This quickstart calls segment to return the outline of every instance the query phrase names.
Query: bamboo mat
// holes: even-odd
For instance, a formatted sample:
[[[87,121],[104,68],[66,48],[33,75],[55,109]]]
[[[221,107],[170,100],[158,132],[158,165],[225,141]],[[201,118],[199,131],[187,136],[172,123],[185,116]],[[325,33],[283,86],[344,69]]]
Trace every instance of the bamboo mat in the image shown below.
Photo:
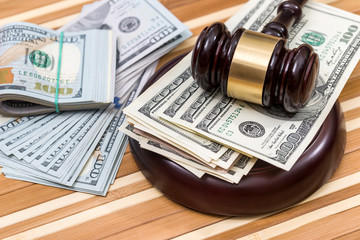
[[[360,69],[360,64],[357,65],[339,98],[345,114],[347,131],[347,142],[345,155],[338,170],[327,184],[305,201],[287,210],[272,215],[251,217],[224,217],[205,214],[188,209],[171,201],[150,185],[136,166],[128,147],[115,182],[111,187],[106,198],[24,182],[6,179],[2,174],[0,178],[0,239],[8,238],[13,239],[167,239],[199,239],[203,238],[220,239],[267,239],[271,238],[282,239],[360,239]],[[160,0],[164,5],[183,22],[191,28],[194,36],[180,45],[160,61],[160,65],[181,53],[191,49],[199,32],[206,26],[215,21],[224,21],[240,9],[246,0]],[[0,0],[0,25],[14,21],[27,21],[56,29],[75,17],[81,10],[83,5],[92,2],[91,0],[43,0],[39,1],[19,0]],[[360,0],[319,0],[319,1],[360,15]]]

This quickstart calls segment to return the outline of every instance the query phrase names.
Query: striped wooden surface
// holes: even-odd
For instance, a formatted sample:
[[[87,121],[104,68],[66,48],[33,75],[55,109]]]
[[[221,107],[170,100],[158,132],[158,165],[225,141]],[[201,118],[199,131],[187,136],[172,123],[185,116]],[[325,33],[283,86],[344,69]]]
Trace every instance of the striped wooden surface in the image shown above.
[[[24,182],[6,179],[2,174],[0,178],[0,239],[33,239],[37,238],[50,239],[196,239],[204,238],[219,239],[243,238],[248,239],[266,239],[270,238],[287,239],[360,239],[360,81],[360,64],[358,64],[339,98],[346,116],[347,134],[346,153],[338,170],[326,185],[305,201],[285,211],[273,215],[250,217],[225,217],[209,215],[190,210],[171,201],[150,185],[138,169],[128,148],[115,181],[106,197],[101,197]],[[0,24],[15,21],[27,21],[56,29],[75,17],[81,10],[83,5],[92,2],[92,0],[43,0],[39,1],[19,0],[0,0]],[[161,64],[184,51],[190,50],[197,36],[204,26],[218,20],[224,21],[240,9],[246,0],[161,0],[162,3],[192,30],[194,36],[179,46],[160,61]],[[360,0],[319,0],[319,1],[360,15]]]

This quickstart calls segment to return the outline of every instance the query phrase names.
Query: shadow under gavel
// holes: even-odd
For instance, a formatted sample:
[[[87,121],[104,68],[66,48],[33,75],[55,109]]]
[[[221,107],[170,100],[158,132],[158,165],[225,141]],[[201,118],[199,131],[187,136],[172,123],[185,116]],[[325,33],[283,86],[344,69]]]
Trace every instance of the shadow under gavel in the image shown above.
[[[319,71],[319,58],[310,45],[303,44],[294,49],[286,49],[285,45],[288,34],[288,29],[299,21],[302,15],[301,7],[305,4],[306,0],[289,0],[280,4],[278,8],[278,14],[272,22],[268,23],[261,33],[239,28],[232,35],[223,23],[216,23],[204,29],[199,36],[195,44],[192,56],[191,64],[192,76],[202,88],[209,90],[214,87],[220,87],[222,94],[235,98],[269,107],[280,104],[287,112],[295,113],[308,102],[314,92],[316,79]]]

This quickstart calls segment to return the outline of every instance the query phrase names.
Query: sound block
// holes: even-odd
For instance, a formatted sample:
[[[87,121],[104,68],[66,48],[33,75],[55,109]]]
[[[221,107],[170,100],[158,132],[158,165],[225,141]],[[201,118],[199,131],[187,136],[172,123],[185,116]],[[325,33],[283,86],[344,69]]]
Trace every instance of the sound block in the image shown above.
[[[332,175],[337,168],[343,156],[346,142],[345,121],[338,101],[334,106],[316,135],[305,151],[290,171],[285,171],[260,160],[255,165],[248,175],[244,176],[238,184],[232,184],[206,174],[200,179],[180,166],[160,155],[141,148],[136,140],[130,138],[130,147],[136,163],[146,178],[165,195],[175,201],[190,208],[207,213],[220,215],[233,216],[255,215],[268,213],[286,208],[303,200],[320,188]],[[179,61],[184,56],[179,56],[166,64],[155,73],[149,81],[148,86],[158,79]]]

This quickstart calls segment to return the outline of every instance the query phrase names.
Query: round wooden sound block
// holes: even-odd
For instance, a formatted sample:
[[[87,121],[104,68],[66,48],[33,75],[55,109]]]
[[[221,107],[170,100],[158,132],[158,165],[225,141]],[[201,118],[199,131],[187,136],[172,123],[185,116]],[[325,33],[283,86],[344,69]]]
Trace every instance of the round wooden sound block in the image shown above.
[[[255,165],[248,175],[243,177],[238,184],[232,184],[206,174],[201,178],[197,177],[173,162],[162,156],[141,148],[136,140],[130,139],[130,147],[135,160],[145,177],[166,196],[179,203],[193,209],[212,214],[235,216],[263,214],[283,209],[301,201],[309,196],[322,186],[333,174],[343,156],[346,142],[345,123],[342,111],[337,101],[315,137],[290,171],[285,171],[260,160]],[[159,78],[180,60],[182,55],[165,65],[155,73],[148,83],[151,84]]]

